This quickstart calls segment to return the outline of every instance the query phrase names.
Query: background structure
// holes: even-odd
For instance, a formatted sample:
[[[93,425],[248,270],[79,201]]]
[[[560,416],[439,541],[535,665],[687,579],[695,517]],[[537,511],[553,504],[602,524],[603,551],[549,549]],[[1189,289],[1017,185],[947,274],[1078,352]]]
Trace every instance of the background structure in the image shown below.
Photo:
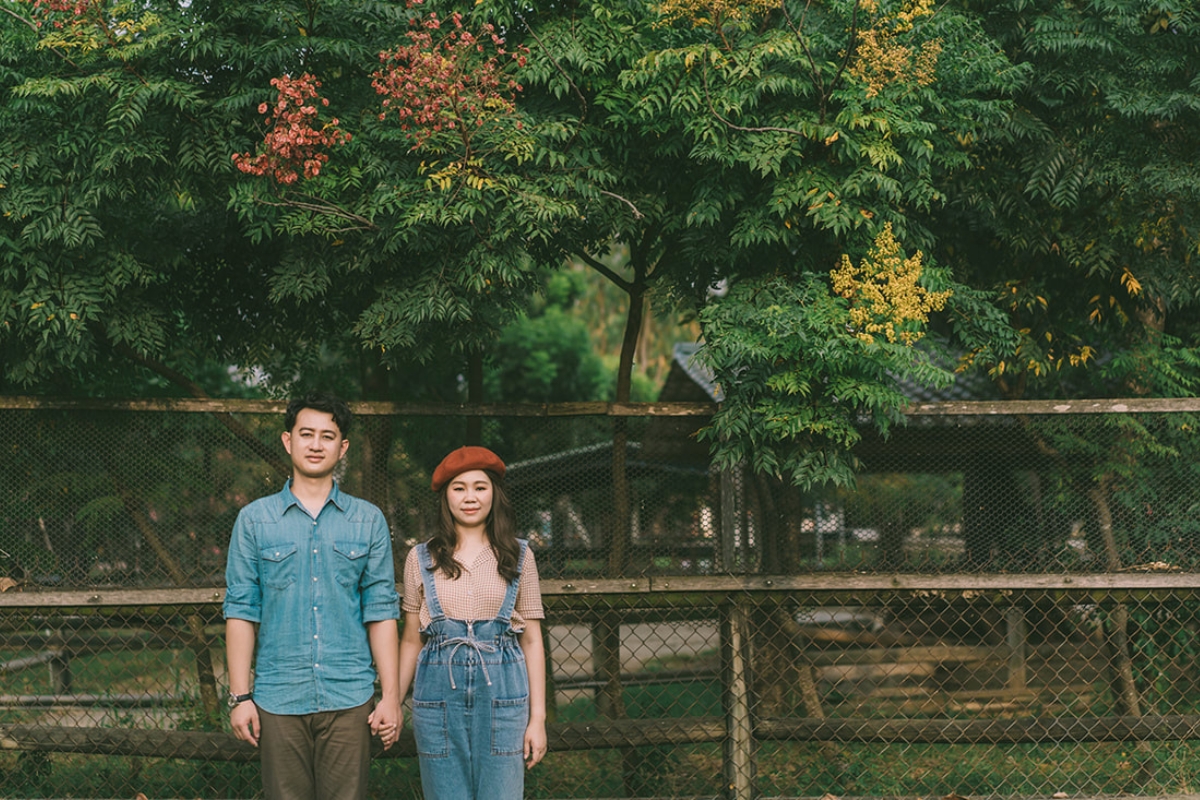
[[[716,408],[709,402],[443,407],[360,404],[342,482],[384,508],[394,530],[397,562],[428,532],[435,511],[428,476],[444,452],[474,438],[504,456],[522,529],[537,553],[547,608],[552,754],[530,777],[531,797],[681,797],[1128,794],[1189,793],[1200,769],[1197,671],[1197,400],[917,403],[889,440],[865,438],[856,452],[865,467],[856,489],[803,490],[768,477],[713,468],[693,434]],[[0,413],[6,441],[0,476],[0,793],[14,797],[253,797],[259,785],[255,752],[234,742],[225,725],[221,608],[224,549],[238,508],[281,485],[280,404],[260,401],[63,402],[9,398]],[[420,796],[411,737],[374,762],[378,797]],[[682,371],[677,386],[705,389],[703,378]]]

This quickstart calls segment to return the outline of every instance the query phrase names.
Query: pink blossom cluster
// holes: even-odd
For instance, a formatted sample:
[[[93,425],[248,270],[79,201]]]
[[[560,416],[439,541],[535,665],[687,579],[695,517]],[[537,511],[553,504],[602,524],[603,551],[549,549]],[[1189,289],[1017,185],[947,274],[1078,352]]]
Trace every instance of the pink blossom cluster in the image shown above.
[[[383,96],[381,121],[394,109],[402,128],[417,147],[434,134],[446,130],[457,131],[469,151],[471,135],[488,121],[504,118],[515,110],[513,95],[523,87],[502,71],[505,59],[524,67],[527,49],[522,46],[512,53],[505,50],[504,41],[490,24],[484,25],[478,35],[465,29],[461,13],[455,12],[446,22],[433,13],[412,21],[407,44],[379,54],[382,69],[373,73],[372,86]]]
[[[94,5],[98,5],[98,0],[20,0],[32,6],[35,24],[41,28],[47,20],[56,28],[60,29],[68,25],[77,25],[88,12],[92,10]]]
[[[328,149],[349,142],[352,134],[338,129],[339,121],[336,117],[319,128],[314,126],[318,121],[318,110],[313,100],[327,107],[329,101],[319,95],[320,82],[310,74],[306,73],[297,78],[286,76],[270,80],[272,85],[278,89],[278,96],[273,108],[266,103],[259,105],[259,113],[273,115],[273,125],[264,138],[262,153],[255,155],[245,153],[233,155],[233,161],[239,170],[254,175],[269,175],[280,184],[294,184],[301,175],[307,179],[315,178],[329,158]]]

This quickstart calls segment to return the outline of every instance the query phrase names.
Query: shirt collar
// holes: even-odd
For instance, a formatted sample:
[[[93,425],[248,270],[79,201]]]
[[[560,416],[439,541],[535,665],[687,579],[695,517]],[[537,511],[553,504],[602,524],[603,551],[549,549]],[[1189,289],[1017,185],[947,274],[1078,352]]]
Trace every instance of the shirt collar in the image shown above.
[[[326,500],[327,504],[331,502],[342,512],[346,512],[347,497],[341,490],[338,481],[334,479],[332,488]],[[301,506],[300,502],[291,491],[292,479],[289,478],[281,491],[283,502],[281,513],[286,511],[291,505]]]

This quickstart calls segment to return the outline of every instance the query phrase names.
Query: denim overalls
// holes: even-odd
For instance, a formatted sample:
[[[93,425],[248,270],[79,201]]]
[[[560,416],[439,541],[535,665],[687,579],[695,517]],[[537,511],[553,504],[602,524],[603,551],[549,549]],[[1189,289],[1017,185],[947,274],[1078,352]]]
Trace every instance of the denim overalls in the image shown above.
[[[525,657],[511,624],[527,543],[519,539],[518,574],[508,587],[501,607],[495,619],[470,622],[446,618],[436,592],[433,562],[424,543],[417,546],[426,603],[432,619],[422,633],[427,638],[419,656],[414,680],[412,714],[425,800],[515,800],[522,797],[524,781],[523,740],[529,718],[529,688]]]

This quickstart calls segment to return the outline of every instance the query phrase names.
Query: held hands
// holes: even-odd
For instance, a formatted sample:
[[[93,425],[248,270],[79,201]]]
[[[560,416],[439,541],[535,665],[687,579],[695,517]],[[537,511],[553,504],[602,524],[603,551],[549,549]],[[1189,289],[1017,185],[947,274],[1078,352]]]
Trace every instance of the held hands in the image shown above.
[[[258,747],[259,737],[261,732],[259,714],[256,704],[252,701],[245,701],[234,707],[230,713],[230,720],[233,732],[237,739],[248,742],[254,746]]]
[[[546,729],[544,721],[531,720],[527,727],[524,738],[524,756],[528,770],[540,762],[546,754],[548,749]]]
[[[380,737],[385,749],[389,749],[398,740],[403,718],[403,712],[398,703],[386,700],[382,700],[372,712],[368,719],[372,734]]]

